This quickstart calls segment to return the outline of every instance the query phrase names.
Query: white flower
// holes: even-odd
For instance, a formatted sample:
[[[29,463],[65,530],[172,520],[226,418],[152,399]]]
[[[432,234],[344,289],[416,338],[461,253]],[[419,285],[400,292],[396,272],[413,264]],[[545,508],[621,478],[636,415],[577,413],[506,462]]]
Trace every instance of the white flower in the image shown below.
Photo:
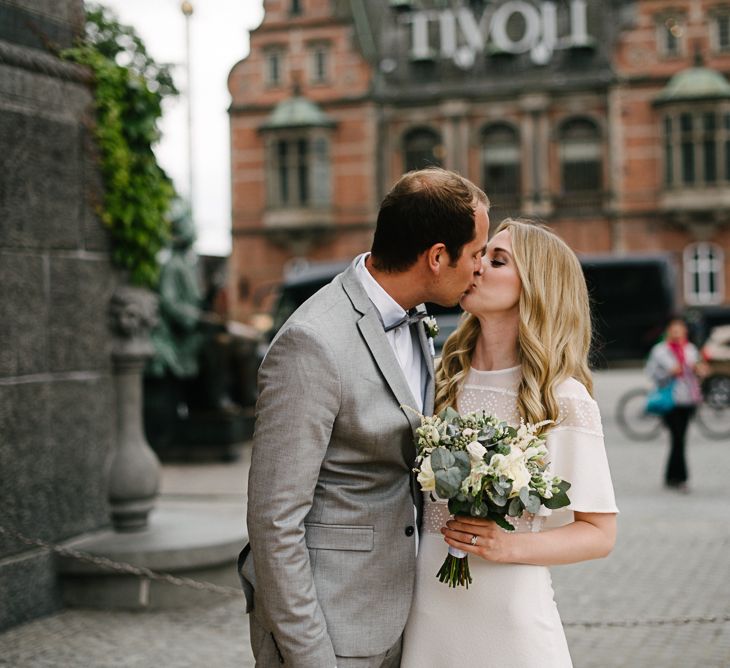
[[[430,426],[429,435],[430,441],[436,446],[440,441],[440,433],[436,426]]]
[[[433,339],[439,332],[439,328],[437,322],[435,318],[431,316],[428,316],[423,319],[423,323],[428,337]]]
[[[487,451],[483,445],[477,441],[471,441],[466,447],[466,449],[469,454],[472,464],[473,465],[483,460],[484,455]]]
[[[531,475],[526,466],[525,454],[518,446],[512,445],[509,455],[502,455],[498,454],[493,457],[490,464],[497,475],[503,476],[512,481],[512,490],[511,497],[517,496],[522,488],[528,486],[531,480]]]
[[[489,474],[489,469],[483,461],[473,466],[469,474],[462,483],[461,491],[466,494],[472,494],[478,492],[481,488],[482,483],[485,475]]]
[[[435,476],[431,464],[431,457],[427,456],[421,463],[419,472],[417,478],[422,490],[426,492],[430,492],[435,491],[436,485]]]

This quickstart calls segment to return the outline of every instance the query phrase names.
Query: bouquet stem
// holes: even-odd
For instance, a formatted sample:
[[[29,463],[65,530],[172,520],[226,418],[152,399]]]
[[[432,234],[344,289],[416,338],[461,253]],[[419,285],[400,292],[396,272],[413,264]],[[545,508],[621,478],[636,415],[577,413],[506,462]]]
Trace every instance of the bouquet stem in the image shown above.
[[[447,583],[449,587],[455,588],[461,586],[468,588],[472,581],[469,566],[468,557],[467,553],[452,547],[449,547],[447,556],[437,575],[440,582]]]

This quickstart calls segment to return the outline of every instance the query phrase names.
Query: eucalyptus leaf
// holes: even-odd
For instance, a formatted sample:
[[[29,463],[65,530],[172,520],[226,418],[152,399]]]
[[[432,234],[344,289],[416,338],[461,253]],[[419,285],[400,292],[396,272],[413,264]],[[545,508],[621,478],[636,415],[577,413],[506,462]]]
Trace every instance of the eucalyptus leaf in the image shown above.
[[[466,478],[469,474],[471,469],[471,465],[468,453],[464,451],[457,451],[453,453],[455,464],[459,469],[462,475],[462,479]]]
[[[459,418],[461,416],[452,406],[448,406],[439,413],[438,417],[446,422],[452,422],[455,418]]]
[[[520,516],[523,508],[520,498],[516,497],[511,500],[509,504],[508,511],[508,515],[512,517],[516,517]]]
[[[524,504],[527,511],[533,514],[537,513],[540,509],[541,503],[540,497],[534,492],[530,492],[528,495],[528,500]]]
[[[457,495],[461,486],[462,478],[459,471],[456,467],[445,469],[440,469],[434,472],[436,492],[438,496],[444,499],[448,499]]]
[[[519,493],[519,497],[522,502],[526,507],[529,501],[529,489],[526,485],[520,489]]]
[[[450,451],[443,447],[438,447],[431,453],[431,464],[434,471],[442,469],[447,469],[450,467],[454,466],[455,460],[453,455]]]

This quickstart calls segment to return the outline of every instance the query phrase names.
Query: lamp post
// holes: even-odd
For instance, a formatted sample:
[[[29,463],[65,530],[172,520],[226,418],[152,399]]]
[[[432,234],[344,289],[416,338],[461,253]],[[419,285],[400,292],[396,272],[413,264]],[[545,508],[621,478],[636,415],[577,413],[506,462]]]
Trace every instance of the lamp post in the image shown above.
[[[186,69],[187,95],[187,138],[188,160],[188,203],[191,217],[194,221],[193,212],[193,146],[192,123],[192,103],[191,50],[190,27],[190,19],[193,13],[193,4],[187,0],[181,3],[181,11],[185,17]]]

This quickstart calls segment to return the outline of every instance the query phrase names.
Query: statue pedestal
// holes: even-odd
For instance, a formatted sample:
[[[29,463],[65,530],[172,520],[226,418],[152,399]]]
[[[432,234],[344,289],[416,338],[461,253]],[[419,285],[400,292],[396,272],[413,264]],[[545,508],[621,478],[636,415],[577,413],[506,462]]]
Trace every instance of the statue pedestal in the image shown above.
[[[111,301],[112,328],[116,336],[114,342],[113,359],[116,393],[117,432],[115,449],[109,471],[109,497],[113,526],[118,531],[138,531],[146,528],[148,515],[155,505],[158,490],[160,471],[159,460],[146,442],[142,425],[142,374],[146,361],[154,352],[148,335],[156,319],[157,299],[150,291],[125,286],[118,289]]]

